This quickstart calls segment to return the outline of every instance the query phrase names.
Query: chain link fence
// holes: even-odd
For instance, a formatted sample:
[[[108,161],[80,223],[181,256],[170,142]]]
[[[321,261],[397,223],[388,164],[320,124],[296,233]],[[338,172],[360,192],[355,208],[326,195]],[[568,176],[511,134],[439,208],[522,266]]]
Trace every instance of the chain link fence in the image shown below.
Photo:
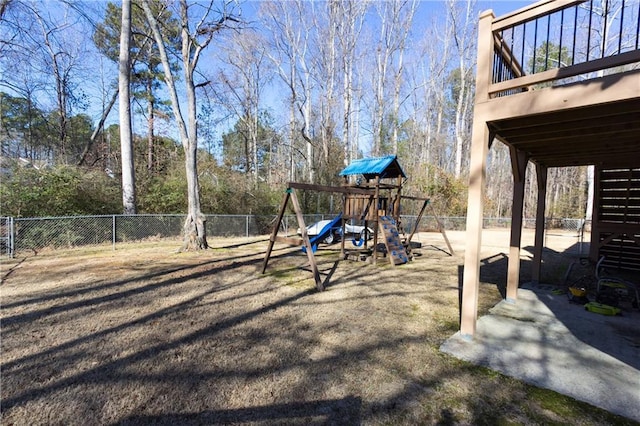
[[[10,217],[0,217],[0,256],[12,256],[14,252],[14,241],[13,239],[14,235],[14,219]]]
[[[36,251],[46,248],[69,248],[94,245],[105,245],[115,249],[118,243],[135,242],[163,238],[180,238],[186,215],[166,215],[130,215],[80,216],[33,218],[16,218],[4,217],[0,218],[0,256],[11,256],[22,251]],[[246,237],[265,236],[271,234],[277,216],[235,215],[207,215],[207,236],[212,237]],[[584,226],[584,220],[574,219],[547,220],[547,229],[575,229],[580,233]],[[446,230],[465,230],[466,217],[444,217],[439,219]],[[289,235],[296,234],[298,229],[296,215],[284,215],[280,231]],[[424,215],[419,223],[418,231],[435,231],[440,230],[435,216]],[[484,228],[508,228],[512,220],[505,218],[485,218]],[[417,216],[401,216],[402,227],[406,233],[410,233],[415,225]],[[333,218],[335,214],[304,215],[305,224],[309,225],[318,221]],[[535,220],[529,219],[524,221],[524,228],[535,228]]]

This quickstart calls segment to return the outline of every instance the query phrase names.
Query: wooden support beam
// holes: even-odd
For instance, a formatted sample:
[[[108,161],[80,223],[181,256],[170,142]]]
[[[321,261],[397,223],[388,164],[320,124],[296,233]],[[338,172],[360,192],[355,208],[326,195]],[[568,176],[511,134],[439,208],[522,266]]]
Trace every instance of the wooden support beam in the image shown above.
[[[600,240],[600,234],[602,231],[599,218],[600,213],[601,195],[600,196],[601,188],[601,167],[596,165],[594,168],[594,185],[593,204],[591,230],[591,236],[589,254],[589,260],[595,264],[599,258]]]
[[[304,190],[308,190],[322,192],[342,193],[347,194],[353,194],[372,195],[375,191],[368,189],[364,189],[355,187],[330,186],[293,182],[288,183],[289,188]]]
[[[483,205],[484,199],[483,195],[486,177],[485,172],[488,147],[489,132],[485,122],[481,121],[476,118],[473,125],[467,211],[466,230],[466,244],[463,277],[460,332],[463,337],[470,338],[475,334],[477,317],[481,247],[482,226],[483,220]]]
[[[478,29],[476,85],[476,94],[472,132],[466,228],[466,243],[463,278],[460,325],[460,332],[463,337],[470,339],[475,334],[477,315],[482,231],[484,200],[483,195],[486,177],[486,162],[489,146],[494,137],[489,131],[487,123],[488,115],[483,115],[478,106],[489,99],[488,86],[491,80],[491,75],[493,59],[493,38],[491,27],[494,16],[492,12],[481,13]]]
[[[419,224],[426,208],[429,203],[429,199],[425,199],[417,217],[415,224],[408,238],[407,242],[410,244],[411,241],[419,226]],[[401,197],[404,198],[409,198],[407,197]]]
[[[378,217],[378,206],[380,183],[380,177],[379,174],[376,178],[375,190],[374,201],[374,208],[376,220],[373,226],[374,231],[373,252],[373,264],[376,265],[377,263],[377,259],[378,227],[379,222]],[[365,246],[366,248],[367,242],[365,238]],[[365,221],[365,228],[367,225],[367,221]]]
[[[295,191],[291,190],[291,200],[293,204],[295,212],[301,232],[310,266],[313,274],[317,289],[320,291],[324,291],[324,286],[319,273],[310,241],[307,233],[302,211],[296,195]]]
[[[536,218],[535,237],[533,257],[532,268],[532,282],[537,285],[540,281],[542,257],[544,242],[545,223],[546,195],[548,170],[546,166],[536,164],[536,169],[538,192]]]
[[[269,240],[269,242],[263,263],[262,270],[262,274],[264,274],[266,270],[269,259],[275,242],[279,228],[285,213],[288,202],[290,198],[290,194],[291,190],[287,189],[284,196],[276,222],[275,222],[273,230]]]
[[[521,238],[522,234],[523,214],[525,188],[526,168],[528,161],[528,154],[510,147],[511,159],[514,182],[512,209],[512,214],[511,233],[508,266],[507,283],[506,300],[514,303],[517,299],[517,292],[519,281]]]
[[[432,211],[432,215],[433,215],[438,225],[439,230],[442,235],[449,250],[450,257],[454,255],[454,251],[451,245],[446,233],[445,228],[435,211],[435,210],[431,204],[430,206]]]
[[[283,243],[294,246],[301,246],[305,245],[304,240],[305,239],[297,238],[285,237],[279,236],[275,236],[275,241]]]
[[[365,190],[371,189],[373,190],[375,189],[375,185],[369,185],[367,182],[366,184],[352,185],[345,185],[344,188],[364,189]],[[385,183],[381,183],[380,185],[380,189],[386,190],[386,189],[390,190],[394,190],[398,188],[400,186],[393,184]]]
[[[342,206],[341,235],[341,239],[340,243],[341,247],[341,252],[340,252],[342,260],[343,259],[345,259],[345,237],[344,239],[345,232],[345,228],[346,220],[345,215],[347,203],[347,198],[344,194],[342,197]],[[346,180],[346,175],[345,178]]]

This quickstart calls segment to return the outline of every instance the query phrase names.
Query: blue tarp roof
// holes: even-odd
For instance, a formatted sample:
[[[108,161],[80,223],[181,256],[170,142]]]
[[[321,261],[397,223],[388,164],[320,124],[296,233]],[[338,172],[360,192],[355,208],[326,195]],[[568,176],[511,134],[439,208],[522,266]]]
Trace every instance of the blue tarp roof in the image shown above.
[[[398,162],[396,155],[390,155],[390,156],[370,158],[356,159],[344,169],[340,172],[340,176],[360,175],[364,175],[367,180],[378,176],[381,178],[394,178],[399,176],[406,177],[401,167]]]

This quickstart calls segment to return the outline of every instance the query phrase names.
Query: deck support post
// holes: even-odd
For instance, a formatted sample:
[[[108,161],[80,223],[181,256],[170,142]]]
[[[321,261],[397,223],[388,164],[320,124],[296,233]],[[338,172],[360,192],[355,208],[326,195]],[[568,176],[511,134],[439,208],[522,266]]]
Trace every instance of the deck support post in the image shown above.
[[[548,170],[546,166],[536,163],[537,188],[538,190],[536,218],[535,231],[535,237],[532,268],[531,274],[532,276],[532,282],[538,285],[540,281],[541,269],[542,255],[544,244],[545,220],[546,198],[546,194]]]
[[[510,245],[508,260],[507,287],[506,292],[506,301],[514,304],[517,299],[517,292],[519,281],[521,239],[522,235],[523,215],[524,199],[526,175],[526,171],[528,160],[528,155],[524,152],[510,147],[512,169],[514,181],[513,191],[512,214]]]
[[[460,334],[464,337],[470,339],[476,331],[479,285],[481,237],[483,221],[483,197],[486,175],[486,159],[490,144],[493,140],[495,134],[491,134],[487,125],[487,117],[481,106],[489,100],[488,88],[491,80],[493,57],[493,37],[491,29],[492,21],[495,17],[492,11],[481,13],[478,30],[476,93],[472,132],[466,228],[467,241],[465,253],[460,313]]]
[[[485,122],[476,120],[473,125],[473,129],[468,196],[468,202],[466,226],[466,245],[463,277],[460,332],[464,336],[470,338],[475,333],[477,316],[479,285],[481,245],[481,240],[483,223],[484,191],[486,176],[486,161],[489,145],[489,141],[493,138]]]

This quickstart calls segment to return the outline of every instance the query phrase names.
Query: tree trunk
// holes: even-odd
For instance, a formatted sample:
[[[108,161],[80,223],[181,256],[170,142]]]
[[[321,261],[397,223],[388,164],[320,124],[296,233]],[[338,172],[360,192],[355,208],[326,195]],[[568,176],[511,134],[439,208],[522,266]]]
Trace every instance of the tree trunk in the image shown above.
[[[158,23],[149,6],[148,0],[143,0],[142,5],[156,41],[162,62],[166,85],[170,96],[172,108],[185,153],[185,165],[187,182],[188,211],[183,230],[183,244],[180,251],[192,249],[196,250],[209,248],[206,237],[206,218],[201,211],[199,195],[199,186],[197,170],[197,142],[196,97],[193,75],[202,49],[206,47],[211,38],[198,44],[194,41],[196,36],[189,33],[189,27],[188,6],[185,0],[180,1],[181,41],[182,65],[187,99],[188,117],[188,127],[181,110],[175,84],[164,41]]]
[[[153,83],[150,78],[147,83],[147,93],[148,99],[147,112],[148,116],[147,121],[148,132],[147,139],[147,170],[149,174],[152,174],[154,170],[154,125],[154,121],[155,117],[154,114],[155,104],[153,96]]]
[[[181,5],[182,39],[182,58],[187,98],[188,116],[188,137],[185,142],[186,160],[186,169],[188,192],[188,213],[184,228],[184,249],[207,249],[208,245],[206,237],[206,218],[201,211],[199,192],[199,182],[197,170],[197,115],[195,85],[193,79],[193,75],[200,50],[192,54],[192,38],[188,31],[188,7],[186,1],[182,0]]]
[[[120,43],[119,68],[119,113],[121,148],[122,174],[122,186],[123,208],[124,214],[136,214],[136,204],[135,183],[131,120],[130,99],[130,65],[131,15],[131,0],[122,0],[122,21]]]

